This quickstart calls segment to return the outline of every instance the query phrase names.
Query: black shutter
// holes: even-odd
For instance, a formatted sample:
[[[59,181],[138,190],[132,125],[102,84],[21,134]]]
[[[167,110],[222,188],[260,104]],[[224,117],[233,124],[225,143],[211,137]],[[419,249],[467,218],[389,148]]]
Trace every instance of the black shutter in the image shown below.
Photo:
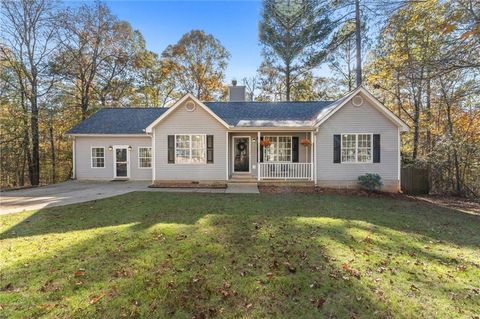
[[[260,162],[263,162],[263,152],[264,148],[260,143]],[[263,137],[262,138],[261,136],[260,141],[263,141]]]
[[[333,143],[333,148],[334,146],[333,153],[333,162],[336,163],[341,163],[341,135],[337,134],[336,134],[332,137],[334,138]]]
[[[299,137],[295,137],[297,136],[293,137],[292,138],[292,162],[298,163],[299,161]]]
[[[373,137],[373,163],[380,163],[380,134],[374,134]]]
[[[168,163],[175,163],[175,136],[173,135],[168,135]]]
[[[212,135],[208,135],[206,136],[207,156],[207,163],[214,163],[214,136]]]

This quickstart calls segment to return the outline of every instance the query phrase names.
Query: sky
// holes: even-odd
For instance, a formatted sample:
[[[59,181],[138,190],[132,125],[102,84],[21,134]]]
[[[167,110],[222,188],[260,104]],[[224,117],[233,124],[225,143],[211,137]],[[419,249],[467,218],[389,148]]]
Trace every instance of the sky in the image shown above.
[[[254,75],[261,62],[261,48],[258,42],[258,22],[260,18],[261,1],[225,1],[105,1],[119,19],[128,21],[132,26],[143,34],[148,49],[159,54],[170,44],[176,43],[182,35],[193,29],[201,29],[217,38],[231,54],[225,80],[230,83],[232,79],[236,79],[240,82],[242,78]]]

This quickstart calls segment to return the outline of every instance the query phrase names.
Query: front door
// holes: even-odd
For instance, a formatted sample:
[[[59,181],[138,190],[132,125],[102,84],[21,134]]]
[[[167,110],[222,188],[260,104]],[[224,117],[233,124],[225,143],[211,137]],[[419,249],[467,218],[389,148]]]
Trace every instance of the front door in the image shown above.
[[[250,137],[233,137],[234,155],[234,172],[250,172]]]
[[[115,146],[114,149],[114,177],[117,178],[128,178],[129,176],[129,157],[128,146]]]

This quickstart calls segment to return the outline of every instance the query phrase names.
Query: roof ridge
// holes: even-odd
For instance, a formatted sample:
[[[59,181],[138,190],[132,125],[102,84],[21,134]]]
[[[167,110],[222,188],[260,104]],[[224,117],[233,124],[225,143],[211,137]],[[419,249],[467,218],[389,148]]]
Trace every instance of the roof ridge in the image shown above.
[[[109,109],[166,109],[169,107],[103,107],[98,110]]]
[[[273,104],[278,103],[316,103],[323,102],[321,103],[330,102],[334,102],[337,100],[318,100],[314,101],[216,101],[202,102],[205,103],[226,103],[230,104],[237,103],[269,103]]]

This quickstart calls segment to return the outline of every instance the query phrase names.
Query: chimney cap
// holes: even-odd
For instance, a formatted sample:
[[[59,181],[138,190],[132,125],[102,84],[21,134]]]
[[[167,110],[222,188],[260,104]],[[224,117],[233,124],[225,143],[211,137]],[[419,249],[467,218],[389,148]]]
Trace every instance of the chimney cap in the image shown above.
[[[237,85],[237,80],[235,79],[232,80],[232,85],[235,86]]]

